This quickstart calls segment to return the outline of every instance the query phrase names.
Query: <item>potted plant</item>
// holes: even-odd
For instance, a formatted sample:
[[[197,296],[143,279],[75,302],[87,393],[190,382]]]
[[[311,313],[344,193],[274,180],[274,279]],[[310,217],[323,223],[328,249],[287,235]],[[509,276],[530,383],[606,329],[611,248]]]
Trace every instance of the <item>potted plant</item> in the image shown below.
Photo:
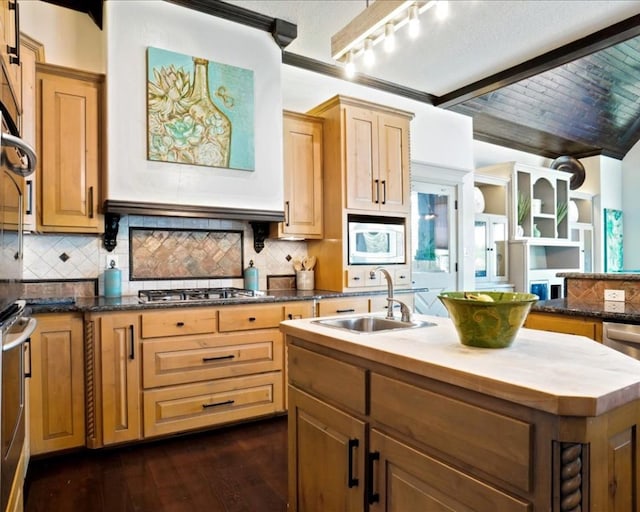
[[[529,196],[519,193],[518,197],[517,206],[517,235],[522,237],[524,233],[523,224],[529,213],[530,208],[531,204],[531,200]]]

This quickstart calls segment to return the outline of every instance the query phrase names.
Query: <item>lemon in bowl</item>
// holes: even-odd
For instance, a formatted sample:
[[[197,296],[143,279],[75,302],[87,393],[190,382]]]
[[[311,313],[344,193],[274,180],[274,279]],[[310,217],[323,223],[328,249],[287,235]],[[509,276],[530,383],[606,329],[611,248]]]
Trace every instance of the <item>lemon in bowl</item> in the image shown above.
[[[486,348],[505,348],[512,344],[532,305],[538,300],[538,296],[531,293],[475,291],[458,291],[456,292],[443,292],[438,297],[447,309],[457,331],[460,341],[463,345]]]

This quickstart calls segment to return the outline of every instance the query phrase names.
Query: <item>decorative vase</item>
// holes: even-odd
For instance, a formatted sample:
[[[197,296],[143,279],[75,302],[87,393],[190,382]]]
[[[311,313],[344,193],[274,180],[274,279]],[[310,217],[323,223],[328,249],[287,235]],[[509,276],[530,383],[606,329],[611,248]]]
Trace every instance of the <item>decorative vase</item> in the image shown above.
[[[570,200],[568,204],[568,215],[569,221],[570,223],[574,223],[578,222],[579,218],[579,212],[578,207],[575,201],[571,200]]]
[[[533,224],[533,236],[536,237],[540,237],[541,235],[541,233],[539,229],[538,229],[536,224]]]
[[[524,235],[524,230],[522,226],[521,225],[517,225],[516,232],[516,236],[521,237],[525,236]]]
[[[198,139],[197,141],[186,138],[189,142],[194,143],[192,148],[195,153],[193,157],[195,164],[219,167],[228,167],[230,158],[231,124],[228,118],[212,101],[209,90],[208,60],[194,57],[194,78],[190,97],[191,103],[187,116],[197,129],[202,130],[202,133],[194,133],[193,139]]]

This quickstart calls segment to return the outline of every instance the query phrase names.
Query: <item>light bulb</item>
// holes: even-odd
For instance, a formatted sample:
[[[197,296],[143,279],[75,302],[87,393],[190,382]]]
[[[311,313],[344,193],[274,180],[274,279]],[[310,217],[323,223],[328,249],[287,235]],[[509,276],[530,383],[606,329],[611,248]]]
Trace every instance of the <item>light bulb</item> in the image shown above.
[[[367,38],[364,42],[364,64],[369,67],[375,63],[375,56],[373,50],[373,46],[371,38]]]
[[[395,26],[391,23],[387,23],[385,26],[385,36],[383,45],[385,52],[390,53],[395,49]]]
[[[347,53],[345,69],[345,73],[348,78],[353,78],[355,74],[355,65],[353,61],[353,56],[351,51]]]
[[[418,36],[420,31],[418,13],[418,6],[414,4],[409,9],[409,37],[414,38]]]
[[[449,9],[449,5],[447,0],[438,0],[436,4],[436,18],[441,21],[447,18],[448,17]]]

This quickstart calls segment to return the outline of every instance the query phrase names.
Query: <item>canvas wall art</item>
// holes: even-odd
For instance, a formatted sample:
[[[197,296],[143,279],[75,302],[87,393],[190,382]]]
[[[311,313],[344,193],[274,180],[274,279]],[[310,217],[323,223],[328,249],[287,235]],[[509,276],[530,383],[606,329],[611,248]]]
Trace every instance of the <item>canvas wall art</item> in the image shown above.
[[[255,169],[254,146],[254,82],[253,71],[161,49],[149,47],[147,51],[147,115],[148,149],[147,156],[149,160],[251,171]]]
[[[623,212],[615,209],[604,209],[605,237],[604,272],[612,272],[621,271],[623,268]]]

